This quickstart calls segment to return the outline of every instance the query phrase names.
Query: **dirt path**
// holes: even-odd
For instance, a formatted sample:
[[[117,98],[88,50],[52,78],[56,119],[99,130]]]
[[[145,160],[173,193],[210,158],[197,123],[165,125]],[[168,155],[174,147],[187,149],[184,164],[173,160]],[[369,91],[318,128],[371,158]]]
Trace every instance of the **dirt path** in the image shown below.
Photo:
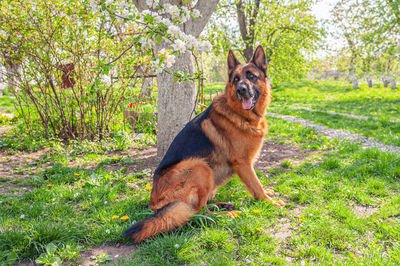
[[[326,111],[316,110],[311,108],[298,106],[293,106],[294,109],[298,109],[310,111],[315,112],[322,112],[335,115],[339,115],[351,118],[359,119],[363,119],[365,120],[369,118],[370,117],[360,115],[356,115],[352,114],[343,113],[332,111]]]
[[[280,118],[285,120],[289,122],[292,122],[300,124],[304,126],[312,128],[321,134],[326,136],[331,139],[336,138],[342,140],[348,140],[352,142],[356,142],[361,144],[363,148],[377,148],[381,150],[396,153],[400,153],[400,146],[394,146],[381,143],[373,139],[360,135],[337,129],[333,129],[313,122],[299,117],[289,115],[285,115],[273,113],[267,113],[268,116],[273,117]]]

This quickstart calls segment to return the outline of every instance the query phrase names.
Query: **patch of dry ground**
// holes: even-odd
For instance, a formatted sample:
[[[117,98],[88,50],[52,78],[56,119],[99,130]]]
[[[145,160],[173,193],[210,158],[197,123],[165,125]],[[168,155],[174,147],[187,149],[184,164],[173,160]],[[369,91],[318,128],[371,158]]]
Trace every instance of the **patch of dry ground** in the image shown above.
[[[118,260],[121,258],[127,259],[128,258],[132,255],[132,253],[135,248],[135,246],[131,245],[119,245],[113,246],[109,245],[105,245],[103,246],[95,247],[82,253],[79,260],[79,265],[84,266],[97,265],[96,262],[96,257],[98,257],[102,255],[103,254],[111,256],[112,258],[112,262],[117,264],[118,266]],[[109,264],[111,261],[108,261]]]
[[[255,169],[259,170],[263,172],[269,169],[274,168],[284,168],[279,164],[286,160],[293,160],[297,161],[302,162],[311,155],[317,152],[316,150],[307,149],[302,147],[292,145],[282,144],[276,143],[272,141],[265,141],[261,151],[259,160],[255,165]]]
[[[360,217],[367,217],[372,215],[380,208],[376,207],[368,206],[357,205],[353,205],[352,207],[352,211],[358,215]]]

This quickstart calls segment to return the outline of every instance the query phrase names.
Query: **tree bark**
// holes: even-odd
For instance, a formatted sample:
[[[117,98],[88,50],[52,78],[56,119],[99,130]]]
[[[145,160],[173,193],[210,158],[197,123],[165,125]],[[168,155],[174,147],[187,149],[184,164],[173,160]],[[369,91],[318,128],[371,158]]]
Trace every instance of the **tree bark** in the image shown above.
[[[254,40],[255,39],[254,34],[255,33],[254,28],[256,21],[260,4],[260,0],[256,0],[254,6],[253,4],[251,12],[248,19],[246,16],[245,7],[242,0],[236,1],[236,6],[239,26],[242,38],[245,44],[245,47],[243,51],[243,55],[248,63],[251,59],[254,52],[253,50]],[[249,25],[247,25],[247,20],[249,20]]]
[[[167,73],[163,72],[157,76],[158,94],[158,122],[157,145],[157,152],[159,157],[164,156],[170,144],[174,138],[185,125],[190,121],[192,112],[195,106],[196,94],[196,88],[194,82],[174,83],[174,77]],[[201,17],[196,19],[192,19],[181,25],[181,29],[187,34],[192,35],[197,38],[200,34],[207,23],[210,17],[217,7],[219,0],[198,0],[194,8],[200,10]],[[191,75],[194,71],[193,59],[189,51],[175,58],[175,64],[169,69],[171,72],[180,71],[184,71]],[[140,0],[133,0],[135,6],[140,10],[148,9],[144,1]],[[178,5],[184,5],[183,1],[179,0],[165,0],[160,2],[162,5],[168,3]],[[163,48],[170,48],[170,44],[164,40],[161,44],[156,47],[158,51]]]
[[[373,84],[371,76],[367,76],[366,80],[369,87],[370,88],[372,88]]]

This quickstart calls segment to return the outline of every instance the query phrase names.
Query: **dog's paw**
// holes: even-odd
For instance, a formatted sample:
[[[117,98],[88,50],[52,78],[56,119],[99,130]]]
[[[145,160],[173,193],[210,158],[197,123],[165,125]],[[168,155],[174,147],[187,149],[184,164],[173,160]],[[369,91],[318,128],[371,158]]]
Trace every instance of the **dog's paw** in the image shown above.
[[[265,191],[265,193],[269,196],[273,196],[275,192],[273,191],[275,190],[267,188],[263,190]]]
[[[276,200],[278,201],[273,201],[272,204],[278,207],[282,207],[286,205],[285,204],[282,200]]]

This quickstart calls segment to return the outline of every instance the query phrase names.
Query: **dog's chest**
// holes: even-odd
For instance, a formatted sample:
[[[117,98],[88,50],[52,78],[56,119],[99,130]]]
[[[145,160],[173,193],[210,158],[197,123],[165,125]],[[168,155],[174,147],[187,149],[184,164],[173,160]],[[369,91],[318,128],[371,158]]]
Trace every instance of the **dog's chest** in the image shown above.
[[[231,177],[233,176],[234,172],[227,158],[224,158],[224,160],[217,161],[212,164],[211,166],[213,173],[215,186],[219,187],[223,185],[228,182]]]

